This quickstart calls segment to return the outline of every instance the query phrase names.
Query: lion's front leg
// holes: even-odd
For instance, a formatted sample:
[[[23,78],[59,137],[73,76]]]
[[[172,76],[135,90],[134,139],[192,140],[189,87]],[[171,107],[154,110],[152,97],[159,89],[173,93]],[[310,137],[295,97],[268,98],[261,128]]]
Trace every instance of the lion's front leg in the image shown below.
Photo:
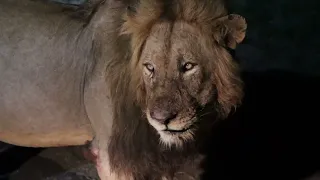
[[[128,175],[119,175],[116,173],[111,171],[109,156],[106,150],[102,149],[93,148],[92,147],[91,152],[96,158],[96,161],[95,161],[98,174],[101,180],[133,180],[133,177],[132,177]]]

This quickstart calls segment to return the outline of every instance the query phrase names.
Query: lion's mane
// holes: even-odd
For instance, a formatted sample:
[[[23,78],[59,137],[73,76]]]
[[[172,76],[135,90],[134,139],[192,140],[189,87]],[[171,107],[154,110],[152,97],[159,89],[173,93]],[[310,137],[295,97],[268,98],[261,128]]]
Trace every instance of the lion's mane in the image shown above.
[[[159,21],[169,21],[182,20],[196,25],[199,29],[199,33],[210,38],[206,38],[207,51],[211,51],[218,57],[212,62],[206,62],[211,66],[206,66],[208,71],[213,73],[215,77],[215,84],[217,91],[217,105],[212,111],[219,111],[220,114],[227,115],[232,107],[240,103],[242,96],[241,80],[239,79],[238,70],[227,50],[221,46],[215,46],[212,49],[212,44],[224,43],[220,35],[226,32],[216,32],[212,30],[220,26],[213,20],[227,15],[224,5],[220,0],[141,0],[140,3],[130,3],[111,14],[110,29],[103,32],[108,34],[108,41],[100,43],[108,43],[110,47],[107,51],[108,57],[106,68],[106,80],[110,89],[111,97],[114,107],[114,119],[111,138],[108,149],[112,170],[118,173],[133,175],[136,179],[151,179],[167,173],[173,172],[185,162],[189,162],[197,158],[199,153],[199,144],[195,143],[186,144],[183,149],[166,149],[159,145],[159,137],[154,129],[148,123],[141,110],[145,103],[145,92],[141,72],[138,65],[141,50],[153,24]]]

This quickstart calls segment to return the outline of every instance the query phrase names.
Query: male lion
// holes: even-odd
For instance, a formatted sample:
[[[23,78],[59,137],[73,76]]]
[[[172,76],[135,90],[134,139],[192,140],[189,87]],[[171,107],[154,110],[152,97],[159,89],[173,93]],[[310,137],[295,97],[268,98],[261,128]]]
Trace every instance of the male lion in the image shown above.
[[[210,138],[212,126],[216,120],[225,118],[233,108],[240,104],[242,96],[242,87],[237,65],[233,60],[227,49],[236,47],[245,37],[246,22],[241,16],[233,14],[228,15],[223,2],[219,0],[171,0],[109,1],[98,3],[87,21],[77,21],[62,13],[58,6],[50,6],[45,3],[26,1],[22,4],[17,0],[1,0],[0,5],[0,75],[3,80],[0,83],[0,140],[19,145],[46,147],[68,145],[80,145],[92,140],[92,150],[97,156],[97,166],[100,178],[104,180],[121,179],[125,180],[134,179],[199,179],[202,171],[200,165],[206,154],[200,153]]]

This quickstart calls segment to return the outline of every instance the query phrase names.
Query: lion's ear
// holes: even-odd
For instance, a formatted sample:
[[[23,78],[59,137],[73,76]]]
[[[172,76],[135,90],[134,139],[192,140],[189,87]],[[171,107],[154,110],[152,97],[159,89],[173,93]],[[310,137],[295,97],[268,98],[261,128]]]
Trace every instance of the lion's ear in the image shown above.
[[[247,24],[245,18],[239,15],[235,14],[230,14],[228,15],[220,18],[215,21],[214,31],[215,29],[214,37],[218,42],[220,44],[224,46],[226,46],[232,49],[236,48],[237,44],[241,43],[244,39],[246,34]]]

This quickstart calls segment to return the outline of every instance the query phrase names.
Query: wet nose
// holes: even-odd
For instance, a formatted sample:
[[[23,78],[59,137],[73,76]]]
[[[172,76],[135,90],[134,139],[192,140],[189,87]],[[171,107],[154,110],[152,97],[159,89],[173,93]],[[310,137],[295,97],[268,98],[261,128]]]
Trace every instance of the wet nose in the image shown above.
[[[150,111],[150,114],[151,118],[163,124],[167,124],[173,119],[177,116],[177,114],[168,110],[154,109]]]

